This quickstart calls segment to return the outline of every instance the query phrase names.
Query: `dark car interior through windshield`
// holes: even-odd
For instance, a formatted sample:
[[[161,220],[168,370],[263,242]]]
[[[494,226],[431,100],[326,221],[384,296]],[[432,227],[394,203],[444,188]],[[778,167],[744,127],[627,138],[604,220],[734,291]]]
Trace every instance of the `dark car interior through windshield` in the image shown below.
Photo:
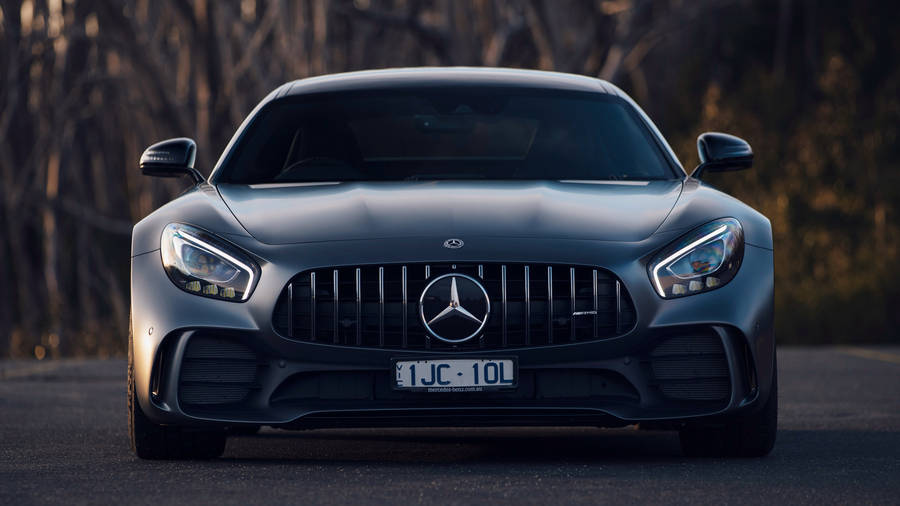
[[[271,103],[253,122],[228,159],[220,181],[247,184],[334,181],[386,181],[452,179],[593,180],[645,180],[673,178],[674,173],[648,128],[629,104],[616,97],[581,93],[577,94],[508,92],[409,91],[369,95],[349,94],[292,98]]]

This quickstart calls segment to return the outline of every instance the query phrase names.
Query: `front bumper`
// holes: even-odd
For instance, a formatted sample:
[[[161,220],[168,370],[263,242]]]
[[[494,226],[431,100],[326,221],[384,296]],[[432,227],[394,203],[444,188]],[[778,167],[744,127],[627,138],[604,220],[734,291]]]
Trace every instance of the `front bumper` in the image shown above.
[[[507,240],[495,250],[471,247],[464,258],[447,258],[459,253],[442,250],[438,240],[358,241],[367,244],[266,246],[255,243],[244,246],[260,255],[263,272],[255,293],[246,304],[206,299],[183,292],[172,285],[161,268],[158,251],[132,258],[132,295],[135,371],[138,398],[144,412],[157,423],[191,425],[246,423],[298,427],[493,425],[618,425],[637,422],[681,420],[730,414],[752,408],[768,397],[774,361],[772,251],[747,245],[741,270],[732,282],[718,290],[676,300],[661,300],[651,288],[642,255],[673,238],[656,236],[641,243],[614,246],[580,241],[578,245],[561,245],[559,241]],[[520,381],[517,390],[460,394],[399,392],[391,389],[392,359],[434,356],[434,352],[345,347],[291,340],[274,332],[271,315],[277,298],[292,275],[312,267],[422,261],[436,258],[445,261],[515,261],[540,263],[539,257],[560,263],[593,264],[617,274],[633,297],[638,323],[628,334],[604,340],[524,348],[443,353],[452,356],[491,357],[517,357]],[[728,392],[717,399],[666,392],[654,361],[663,342],[692,335],[719,343]],[[243,370],[250,389],[238,401],[222,404],[204,402],[203,394],[184,390],[198,370],[185,368],[195,354],[190,342],[222,342],[231,351],[242,349],[244,354],[206,373],[231,381]],[[685,378],[703,374],[704,365],[688,361],[676,373]],[[417,256],[398,256],[398,252],[419,251]],[[437,245],[435,252],[421,246],[432,242]],[[208,355],[203,367],[215,366]]]

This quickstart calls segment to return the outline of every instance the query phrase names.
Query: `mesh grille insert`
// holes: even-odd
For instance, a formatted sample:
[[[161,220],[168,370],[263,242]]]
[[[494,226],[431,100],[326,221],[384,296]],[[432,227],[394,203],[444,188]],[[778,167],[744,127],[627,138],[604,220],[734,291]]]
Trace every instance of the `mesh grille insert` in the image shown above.
[[[179,382],[179,401],[185,405],[216,405],[236,403],[245,399],[251,391],[258,388],[256,380],[259,366],[257,355],[248,347],[236,341],[205,335],[195,335],[190,338],[182,361]]]
[[[649,360],[653,378],[662,394],[670,399],[704,401],[727,401],[731,393],[731,385],[728,364],[721,338],[711,329],[698,329],[685,332],[679,335],[665,338],[650,351]]]

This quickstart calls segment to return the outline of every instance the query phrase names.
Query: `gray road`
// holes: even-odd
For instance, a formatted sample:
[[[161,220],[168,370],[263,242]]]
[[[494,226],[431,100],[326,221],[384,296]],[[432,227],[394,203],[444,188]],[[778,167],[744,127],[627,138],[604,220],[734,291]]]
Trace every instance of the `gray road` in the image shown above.
[[[224,459],[207,462],[148,462],[136,460],[127,450],[123,361],[0,362],[0,505],[39,503],[241,504],[256,503],[338,504],[381,503],[403,504],[566,503],[863,503],[900,504],[900,348],[889,348],[781,349],[779,358],[782,401],[779,440],[771,457],[757,460],[695,460],[681,457],[675,433],[588,429],[336,430],[292,433],[268,430],[257,436],[230,439]]]

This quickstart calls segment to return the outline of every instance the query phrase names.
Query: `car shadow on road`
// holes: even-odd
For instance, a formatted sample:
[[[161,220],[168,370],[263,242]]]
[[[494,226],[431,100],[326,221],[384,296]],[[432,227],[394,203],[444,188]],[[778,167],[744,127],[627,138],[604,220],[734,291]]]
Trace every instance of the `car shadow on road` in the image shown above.
[[[331,430],[300,432],[264,431],[258,435],[231,438],[223,460],[244,463],[315,463],[320,465],[356,463],[372,463],[402,465],[480,463],[571,463],[704,462],[697,459],[687,459],[682,455],[676,432],[643,431],[632,428],[616,429],[549,429],[439,429]],[[859,458],[896,460],[900,446],[900,432],[827,431],[819,430],[781,430],[771,462],[802,460],[808,462]],[[755,459],[742,459],[749,463]]]
[[[596,462],[600,459],[637,460],[682,458],[676,432],[639,431],[632,428],[610,430],[580,429],[436,429],[334,430],[299,432],[265,432],[255,436],[230,439],[225,458],[243,461],[249,460],[314,462],[358,462],[407,464],[481,462]]]

